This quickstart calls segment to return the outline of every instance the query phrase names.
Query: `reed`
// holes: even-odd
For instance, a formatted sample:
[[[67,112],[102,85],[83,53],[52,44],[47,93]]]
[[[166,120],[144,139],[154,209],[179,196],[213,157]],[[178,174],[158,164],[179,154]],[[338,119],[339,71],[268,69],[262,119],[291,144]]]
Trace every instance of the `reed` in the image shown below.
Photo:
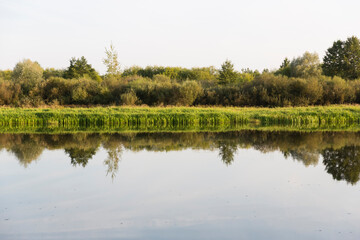
[[[12,130],[41,129],[41,131],[47,131],[66,129],[75,131],[79,130],[83,131],[90,130],[112,131],[135,130],[150,130],[155,131],[160,130],[213,129],[234,129],[245,126],[271,127],[271,126],[295,128],[306,128],[310,129],[323,128],[357,128],[360,123],[360,106],[338,105],[333,106],[274,108],[243,108],[229,107],[225,108],[217,107],[106,107],[80,108],[0,108],[0,131]]]

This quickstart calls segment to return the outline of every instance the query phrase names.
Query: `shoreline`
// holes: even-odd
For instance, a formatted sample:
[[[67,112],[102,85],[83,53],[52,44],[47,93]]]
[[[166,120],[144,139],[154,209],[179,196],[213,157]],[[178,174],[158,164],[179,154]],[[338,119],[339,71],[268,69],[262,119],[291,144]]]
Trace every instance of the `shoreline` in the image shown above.
[[[237,107],[124,107],[58,108],[0,108],[0,132],[17,132],[21,131],[46,132],[64,132],[89,131],[102,132],[143,131],[200,131],[248,129],[275,129],[322,130],[343,130],[350,129],[357,131],[360,127],[360,105],[332,105],[330,106],[298,107],[268,108],[250,107],[241,108]]]

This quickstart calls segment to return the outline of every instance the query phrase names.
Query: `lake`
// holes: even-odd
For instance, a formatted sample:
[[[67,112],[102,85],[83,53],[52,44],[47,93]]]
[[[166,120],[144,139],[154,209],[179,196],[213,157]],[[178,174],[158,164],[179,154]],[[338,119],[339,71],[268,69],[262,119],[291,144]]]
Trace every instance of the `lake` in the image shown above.
[[[209,239],[360,239],[360,187],[359,183],[360,163],[360,132],[327,132],[265,131],[246,130],[223,132],[188,132],[152,133],[130,132],[108,134],[102,133],[50,134],[0,134],[0,239]]]

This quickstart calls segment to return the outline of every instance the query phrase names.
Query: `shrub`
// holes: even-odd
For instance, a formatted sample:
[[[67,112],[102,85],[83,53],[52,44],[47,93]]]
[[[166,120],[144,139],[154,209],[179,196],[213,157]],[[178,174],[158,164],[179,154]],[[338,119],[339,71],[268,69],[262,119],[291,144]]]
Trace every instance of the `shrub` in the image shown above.
[[[177,103],[181,105],[187,105],[185,106],[192,105],[198,96],[202,93],[202,89],[200,85],[197,82],[193,81],[184,81],[186,82],[182,83],[179,89],[179,99]]]
[[[336,77],[332,78],[326,78],[323,83],[324,90],[323,103],[326,104],[342,104],[346,102],[348,103],[353,101],[355,98],[355,89],[351,88],[349,84],[343,79],[339,77]]]
[[[135,105],[138,100],[138,99],[135,92],[133,90],[129,90],[128,92],[121,94],[120,98],[123,105]]]

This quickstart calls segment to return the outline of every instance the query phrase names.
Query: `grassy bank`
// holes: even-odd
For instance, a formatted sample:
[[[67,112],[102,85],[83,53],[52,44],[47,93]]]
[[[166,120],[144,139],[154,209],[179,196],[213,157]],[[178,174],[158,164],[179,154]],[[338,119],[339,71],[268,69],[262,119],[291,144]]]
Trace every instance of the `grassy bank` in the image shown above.
[[[80,130],[110,131],[131,130],[181,130],[190,129],[194,130],[211,129],[217,130],[243,128],[250,125],[253,127],[279,127],[316,129],[317,128],[335,128],[339,129],[350,128],[357,129],[360,124],[360,106],[334,105],[335,106],[317,107],[273,108],[223,108],[217,107],[213,108],[187,107],[109,107],[79,108],[0,108],[0,131],[21,131],[43,129],[40,131],[53,130],[57,131],[66,130],[71,130],[75,131]]]

